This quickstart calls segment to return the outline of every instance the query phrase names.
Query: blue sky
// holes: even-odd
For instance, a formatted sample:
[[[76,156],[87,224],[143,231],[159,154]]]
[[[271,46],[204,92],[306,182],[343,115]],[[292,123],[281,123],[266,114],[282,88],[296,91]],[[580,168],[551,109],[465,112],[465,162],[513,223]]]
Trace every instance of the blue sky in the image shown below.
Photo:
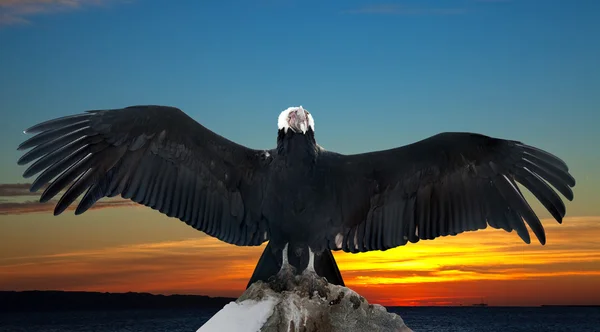
[[[287,106],[302,105],[314,114],[318,141],[328,149],[348,153],[400,146],[443,131],[468,131],[524,141],[550,151],[567,160],[579,182],[571,212],[581,215],[598,214],[600,156],[598,152],[600,113],[600,37],[600,1],[516,0],[493,0],[381,1],[248,0],[242,1],[144,1],[94,0],[84,1],[0,0],[0,153],[0,183],[25,182],[19,176],[24,169],[16,165],[18,143],[24,139],[23,129],[37,122],[90,109],[113,108],[139,104],[160,104],[177,106],[214,131],[233,140],[255,148],[269,148],[275,145],[277,114]]]

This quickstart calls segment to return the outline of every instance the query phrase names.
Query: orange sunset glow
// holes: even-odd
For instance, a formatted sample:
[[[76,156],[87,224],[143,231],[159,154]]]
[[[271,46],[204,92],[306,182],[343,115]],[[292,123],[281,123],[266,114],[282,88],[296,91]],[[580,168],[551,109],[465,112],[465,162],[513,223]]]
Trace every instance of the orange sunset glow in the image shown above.
[[[5,290],[76,290],[122,292],[130,291],[169,294],[200,294],[236,297],[242,293],[264,247],[236,247],[207,236],[180,222],[143,207],[122,207],[119,202],[115,207],[90,211],[83,217],[69,213],[55,218],[49,212],[33,213],[21,210],[0,214],[0,223],[12,232],[0,234],[0,289]],[[551,219],[542,219],[547,231],[547,244],[543,246],[536,242],[524,244],[516,234],[489,228],[484,230],[410,244],[383,252],[379,251],[359,254],[336,252],[335,256],[347,286],[365,296],[369,301],[386,305],[469,305],[483,300],[491,305],[525,306],[547,304],[599,304],[600,298],[600,242],[594,239],[600,238],[600,217],[567,217],[561,226]]]

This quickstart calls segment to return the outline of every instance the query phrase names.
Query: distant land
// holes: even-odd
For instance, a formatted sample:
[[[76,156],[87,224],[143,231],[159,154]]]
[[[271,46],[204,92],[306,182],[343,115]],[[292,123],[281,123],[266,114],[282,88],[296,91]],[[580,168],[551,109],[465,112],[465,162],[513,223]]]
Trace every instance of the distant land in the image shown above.
[[[133,292],[123,293],[111,293],[76,291],[0,291],[0,312],[29,311],[55,311],[78,310],[113,310],[136,309],[171,309],[194,308],[215,308],[219,309],[230,302],[236,300],[235,298],[217,297],[212,297],[200,295],[158,295],[147,293],[137,293]]]
[[[599,305],[541,305],[541,307],[583,307],[587,308],[590,307],[597,308],[595,307],[600,307],[600,303]]]
[[[207,309],[220,309],[227,304],[236,300],[235,298],[219,297],[212,297],[201,295],[166,295],[134,292],[120,293],[73,291],[0,291],[0,312],[55,311],[90,310],[124,310],[147,309],[188,309],[192,308]],[[541,305],[541,307],[600,307],[600,305]],[[476,305],[467,305],[456,306],[423,306],[433,308],[443,307],[450,308],[467,308],[480,307]],[[413,306],[397,306],[396,308],[409,307]]]

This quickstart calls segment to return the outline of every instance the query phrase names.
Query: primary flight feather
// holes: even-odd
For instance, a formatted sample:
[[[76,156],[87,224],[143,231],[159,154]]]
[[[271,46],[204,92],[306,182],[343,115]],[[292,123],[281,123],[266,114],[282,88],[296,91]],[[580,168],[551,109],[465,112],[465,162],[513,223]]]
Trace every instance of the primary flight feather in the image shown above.
[[[243,246],[255,246],[269,241],[249,283],[281,275],[289,267],[326,277],[331,283],[344,284],[330,250],[341,250],[352,253],[393,248],[411,242],[492,227],[516,232],[527,244],[531,241],[525,222],[542,245],[546,241],[544,228],[517,185],[522,184],[537,198],[558,222],[562,222],[567,209],[557,191],[569,200],[573,199],[574,180],[565,162],[552,154],[517,141],[499,139],[472,133],[442,133],[412,144],[393,149],[352,155],[345,155],[325,150],[316,143],[314,119],[302,106],[287,108],[278,118],[277,147],[269,150],[256,150],[234,143],[204,127],[177,108],[162,106],[133,106],[121,109],[97,110],[47,121],[29,128],[24,132],[36,135],[19,145],[19,150],[30,149],[17,162],[22,165],[32,163],[23,173],[26,178],[39,174],[30,187],[33,192],[45,186],[40,202],[48,201],[66,189],[56,204],[54,215],[60,214],[83,193],[74,213],[82,214],[101,198],[119,195],[181,220],[195,228],[228,243]]]

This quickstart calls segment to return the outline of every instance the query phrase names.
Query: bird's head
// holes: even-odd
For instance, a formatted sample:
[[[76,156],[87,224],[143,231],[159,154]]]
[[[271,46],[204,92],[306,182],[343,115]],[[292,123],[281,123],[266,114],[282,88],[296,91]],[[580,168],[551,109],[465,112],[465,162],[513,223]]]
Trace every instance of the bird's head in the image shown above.
[[[314,120],[311,114],[301,106],[297,107],[290,107],[285,110],[279,115],[278,122],[278,129],[284,131],[286,134],[288,130],[292,130],[294,133],[305,134],[310,130],[314,133]]]

